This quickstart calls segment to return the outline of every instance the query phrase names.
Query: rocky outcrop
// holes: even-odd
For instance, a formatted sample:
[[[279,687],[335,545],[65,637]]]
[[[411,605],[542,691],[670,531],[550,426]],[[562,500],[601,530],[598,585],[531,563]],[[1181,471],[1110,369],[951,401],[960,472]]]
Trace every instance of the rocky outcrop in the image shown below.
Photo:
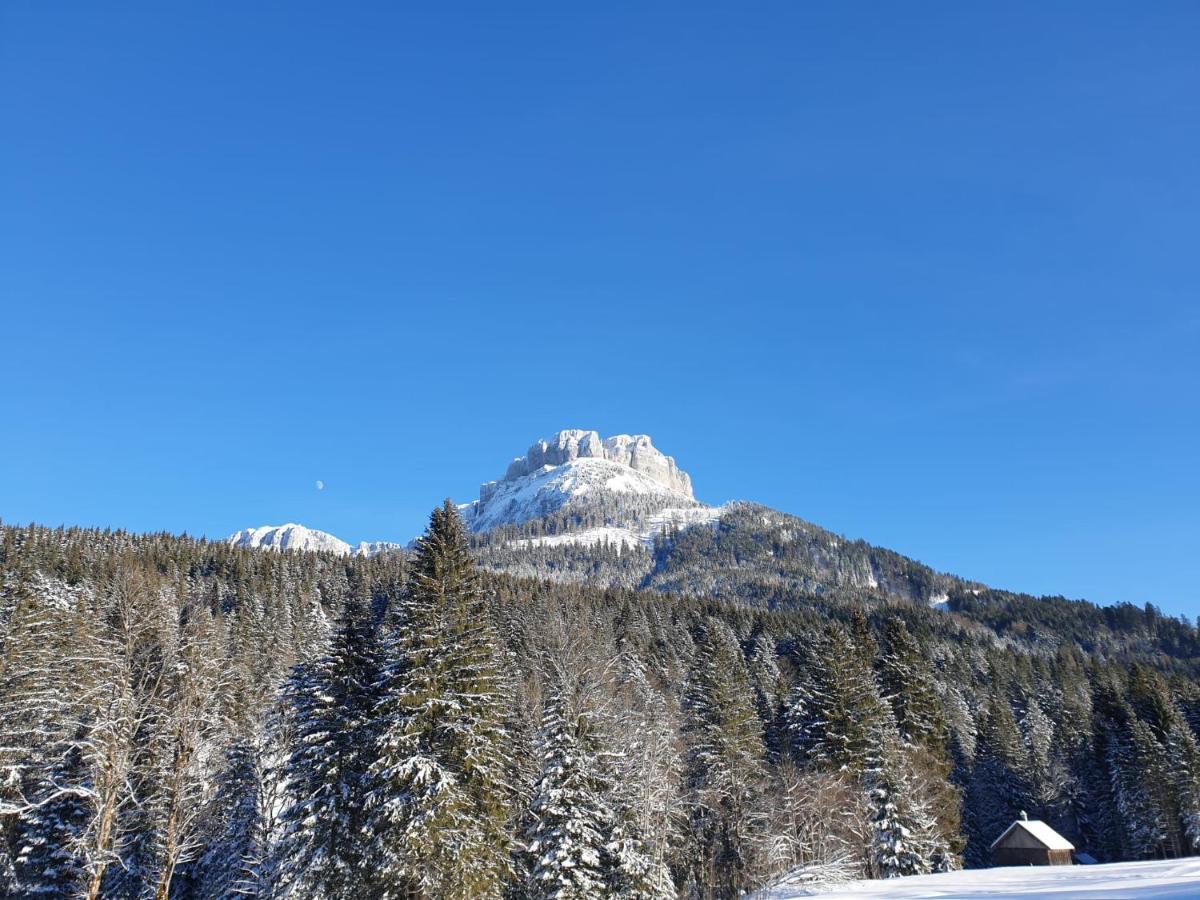
[[[621,464],[647,476],[667,490],[685,495],[694,500],[690,477],[678,467],[674,459],[655,448],[649,435],[617,435],[602,439],[596,431],[571,429],[560,431],[551,438],[541,440],[531,445],[525,456],[515,458],[507,468],[503,481],[512,481],[536,472],[547,466],[559,466],[581,458],[603,459]],[[493,482],[481,487],[480,500],[484,501],[499,488],[499,483]]]
[[[677,466],[675,460],[655,448],[649,435],[619,435],[603,438],[595,431],[574,429],[561,431],[530,446],[526,454],[511,461],[504,478],[481,485],[478,500],[461,507],[467,526],[475,531],[485,531],[500,525],[517,524],[548,515],[569,504],[604,509],[607,519],[633,522],[656,510],[702,506],[694,499],[690,477]]]

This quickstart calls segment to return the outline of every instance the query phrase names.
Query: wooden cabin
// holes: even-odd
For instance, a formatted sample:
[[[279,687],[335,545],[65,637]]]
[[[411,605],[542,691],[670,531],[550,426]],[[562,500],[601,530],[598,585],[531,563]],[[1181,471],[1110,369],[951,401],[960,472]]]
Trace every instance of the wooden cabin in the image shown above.
[[[1020,817],[991,844],[992,862],[994,866],[1044,865],[1072,865],[1074,846],[1045,823],[1037,820],[1030,820],[1023,811]]]

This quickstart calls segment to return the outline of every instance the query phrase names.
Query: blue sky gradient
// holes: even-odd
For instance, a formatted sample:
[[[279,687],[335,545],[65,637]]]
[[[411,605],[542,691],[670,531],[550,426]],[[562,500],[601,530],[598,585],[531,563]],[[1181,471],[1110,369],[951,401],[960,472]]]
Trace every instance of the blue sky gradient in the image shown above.
[[[348,539],[409,539],[444,495],[464,501],[534,439],[566,426],[649,433],[691,473],[701,500],[753,499],[996,586],[1200,613],[1196,568],[1200,537],[1200,10],[1196,3],[646,4],[207,4],[186,11],[173,5],[9,2],[0,7],[0,357],[7,388],[0,428],[0,517],[222,536],[247,525],[298,521]]]

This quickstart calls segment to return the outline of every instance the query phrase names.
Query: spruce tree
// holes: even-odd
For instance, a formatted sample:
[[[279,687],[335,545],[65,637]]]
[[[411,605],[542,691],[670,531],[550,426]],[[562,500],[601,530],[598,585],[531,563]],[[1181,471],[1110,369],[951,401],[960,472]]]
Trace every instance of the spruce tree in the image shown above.
[[[874,732],[863,775],[863,781],[872,829],[868,850],[869,868],[875,877],[888,878],[945,871],[955,866],[949,845],[940,829],[929,800],[929,789],[914,772],[908,755],[893,724],[885,720]]]
[[[459,514],[449,500],[431,515],[430,527],[417,543],[400,607],[392,657],[380,686],[381,695],[375,714],[378,727],[377,759],[372,769],[370,833],[374,836],[373,867],[380,897],[433,897],[451,900],[499,897],[511,876],[511,822],[513,793],[506,758],[509,684]]]
[[[935,688],[932,668],[902,619],[892,617],[885,627],[885,648],[880,658],[879,672],[881,690],[893,709],[900,735],[907,741],[918,744],[940,753],[944,751],[946,740],[946,727],[940,701]]]
[[[72,748],[49,772],[44,794],[22,817],[21,837],[16,863],[17,881],[4,896],[38,898],[77,897],[85,882],[86,873],[85,862],[80,852],[91,817],[91,809],[87,799],[71,787],[87,783],[88,774],[83,755],[78,748]]]
[[[272,880],[276,896],[349,900],[363,896],[363,881],[367,873],[365,840],[367,772],[373,760],[373,730],[374,692],[380,676],[380,652],[368,599],[359,591],[348,597],[329,652],[315,663],[299,665],[286,686],[285,697],[291,708],[296,744],[285,766],[286,791],[292,802],[282,815],[283,834],[276,850]]]
[[[1124,854],[1126,858],[1145,859],[1164,853],[1168,845],[1170,827],[1169,818],[1156,784],[1161,776],[1158,747],[1149,726],[1131,714],[1127,723],[1110,723],[1106,746],[1106,761],[1111,780],[1112,790],[1124,835]]]
[[[1028,781],[1025,770],[1026,757],[1020,734],[1009,702],[1001,684],[995,684],[998,674],[993,671],[993,689],[989,698],[978,736],[977,751],[967,784],[964,820],[968,837],[967,862],[972,867],[984,866],[990,863],[989,849],[991,842],[1003,832],[1026,806],[1029,795]]]
[[[192,878],[197,896],[222,900],[256,896],[264,874],[267,839],[263,792],[264,777],[258,748],[239,741],[226,750],[224,768],[218,776],[214,794],[209,803],[204,836],[205,850],[197,862]]]
[[[763,846],[764,811],[762,794],[765,784],[763,727],[754,708],[752,687],[738,643],[722,622],[709,621],[701,637],[696,665],[688,691],[687,706],[690,718],[691,746],[687,777],[691,795],[693,831],[700,846],[703,880],[722,896],[734,896],[748,885]]]
[[[530,825],[526,834],[525,851],[530,856],[528,894],[531,900],[582,900],[609,895],[611,876],[608,863],[608,836],[614,826],[615,814],[599,787],[596,773],[576,734],[566,702],[560,690],[555,688],[547,700],[539,740],[542,762],[541,776],[535,788],[529,811]]]
[[[1166,756],[1168,777],[1173,789],[1173,794],[1183,836],[1185,854],[1193,854],[1200,850],[1200,747],[1194,734],[1182,719],[1178,718],[1169,725],[1166,737]]]
[[[881,697],[871,667],[845,629],[835,623],[830,625],[808,648],[799,678],[790,696],[786,716],[793,747],[801,764],[857,776],[861,774],[877,735],[892,713]]]

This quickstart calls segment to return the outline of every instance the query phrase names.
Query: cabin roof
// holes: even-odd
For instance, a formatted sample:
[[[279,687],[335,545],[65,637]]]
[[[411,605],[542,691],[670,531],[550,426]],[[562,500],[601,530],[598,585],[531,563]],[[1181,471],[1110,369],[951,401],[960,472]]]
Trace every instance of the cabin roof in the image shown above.
[[[1052,850],[1075,850],[1074,846],[1047,824],[1039,820],[1016,820],[991,845],[991,849],[1002,843],[1015,829],[1021,828],[1047,849]]]

